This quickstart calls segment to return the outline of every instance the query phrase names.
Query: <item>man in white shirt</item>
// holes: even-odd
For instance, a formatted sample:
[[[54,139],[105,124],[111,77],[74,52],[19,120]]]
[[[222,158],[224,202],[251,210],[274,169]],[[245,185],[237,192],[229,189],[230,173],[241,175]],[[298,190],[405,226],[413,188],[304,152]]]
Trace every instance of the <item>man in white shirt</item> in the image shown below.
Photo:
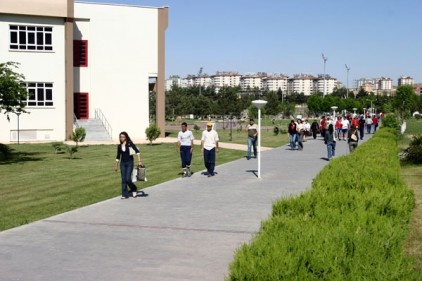
[[[209,178],[210,177],[214,176],[215,172],[214,173],[215,165],[216,153],[218,153],[218,140],[219,142],[218,133],[214,130],[212,128],[213,124],[209,121],[207,124],[207,129],[203,131],[201,141],[201,152],[203,153],[204,157],[204,163],[207,170],[207,174]]]
[[[181,159],[182,163],[182,173],[183,171],[182,177],[188,176],[190,178],[191,174],[190,168],[192,156],[194,140],[194,137],[191,131],[187,129],[187,124],[188,123],[184,122],[181,125],[181,130],[178,134],[177,151],[180,152]]]
[[[257,148],[256,144],[258,135],[257,126],[254,122],[254,119],[250,119],[250,123],[248,124],[246,129],[248,132],[248,145],[247,160],[251,159],[252,147],[255,159],[257,155]]]

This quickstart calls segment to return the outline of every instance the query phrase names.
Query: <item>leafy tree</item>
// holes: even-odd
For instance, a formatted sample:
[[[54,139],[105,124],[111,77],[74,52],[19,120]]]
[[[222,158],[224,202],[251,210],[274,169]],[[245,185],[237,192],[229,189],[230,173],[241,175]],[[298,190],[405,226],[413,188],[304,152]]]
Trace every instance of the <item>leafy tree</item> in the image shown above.
[[[308,108],[309,112],[313,112],[316,116],[316,114],[322,112],[323,97],[319,95],[313,95],[308,98],[307,103]]]
[[[76,143],[76,147],[78,147],[78,143],[81,142],[83,142],[86,136],[86,132],[85,128],[81,127],[77,127],[70,137],[70,139]]]
[[[9,113],[28,113],[25,109],[27,97],[28,95],[26,87],[24,75],[14,71],[18,68],[19,63],[13,62],[7,62],[5,63],[0,63],[0,112],[4,111],[7,116],[8,121],[9,119]]]
[[[218,95],[218,99],[217,103],[219,107],[219,113],[226,113],[224,114],[232,113],[235,115],[239,115],[241,110],[238,105],[239,105],[238,100],[238,93],[240,92],[240,88],[238,87],[222,87],[219,92]]]
[[[341,88],[335,88],[332,93],[332,95],[340,98],[346,98],[347,96],[347,89],[343,87]]]
[[[365,97],[369,95],[368,92],[366,92],[362,87],[358,92],[356,96],[357,99],[360,99]]]
[[[395,108],[400,112],[400,115],[402,119],[408,117],[406,116],[410,116],[410,110],[414,107],[417,98],[412,85],[402,85],[397,88],[393,103]]]
[[[272,91],[271,91],[266,94],[266,99],[267,103],[265,107],[266,109],[266,113],[270,115],[277,115],[280,111],[280,103],[276,92]]]

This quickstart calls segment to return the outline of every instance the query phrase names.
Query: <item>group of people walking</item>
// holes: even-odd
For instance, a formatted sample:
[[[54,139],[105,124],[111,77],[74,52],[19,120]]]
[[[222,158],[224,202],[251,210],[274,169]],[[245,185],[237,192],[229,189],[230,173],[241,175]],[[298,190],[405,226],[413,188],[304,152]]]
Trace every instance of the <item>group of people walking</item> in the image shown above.
[[[357,115],[351,116],[338,116],[335,120],[331,120],[331,116],[323,116],[319,121],[315,120],[310,124],[305,120],[300,119],[292,120],[288,125],[289,144],[291,150],[303,150],[306,136],[312,136],[315,140],[319,132],[327,148],[327,157],[330,161],[335,155],[336,145],[337,141],[347,141],[349,146],[349,151],[353,152],[358,145],[358,141],[363,139],[365,131],[369,134],[376,131],[379,123],[379,118],[375,115],[367,114],[366,118],[362,115],[359,119]],[[132,179],[132,173],[134,166],[134,156],[136,156],[138,161],[138,165],[142,165],[140,151],[130,138],[127,132],[120,132],[119,137],[120,142],[117,148],[117,152],[115,166],[116,173],[120,164],[120,168],[122,183],[122,199],[129,198],[128,186],[132,193],[132,197],[137,197],[137,188]],[[201,153],[203,154],[204,164],[207,170],[204,174],[212,178],[215,174],[215,167],[216,155],[219,151],[219,137],[217,131],[213,129],[213,123],[207,122],[206,129],[202,132],[201,141]],[[194,135],[188,128],[187,122],[183,122],[177,138],[178,138],[176,149],[180,154],[182,170],[182,177],[190,177],[192,173],[190,169],[194,145]],[[257,156],[257,141],[259,133],[256,125],[251,118],[246,128],[248,135],[247,142],[248,146],[247,155],[248,160],[252,158],[252,152],[255,159]]]
[[[330,161],[335,155],[336,141],[347,141],[349,146],[349,151],[352,153],[357,146],[359,139],[363,141],[365,130],[369,134],[377,130],[379,122],[379,116],[367,114],[366,119],[364,115],[359,116],[355,114],[356,115],[342,116],[337,116],[337,118],[333,119],[329,116],[324,116],[318,121],[314,120],[308,128],[309,124],[306,119],[303,122],[301,119],[293,120],[289,123],[287,130],[289,135],[289,141],[291,150],[303,150],[303,139],[307,134],[312,135],[313,139],[317,138],[318,133],[320,133],[327,147],[327,157]],[[296,143],[298,144],[298,148],[296,149]]]

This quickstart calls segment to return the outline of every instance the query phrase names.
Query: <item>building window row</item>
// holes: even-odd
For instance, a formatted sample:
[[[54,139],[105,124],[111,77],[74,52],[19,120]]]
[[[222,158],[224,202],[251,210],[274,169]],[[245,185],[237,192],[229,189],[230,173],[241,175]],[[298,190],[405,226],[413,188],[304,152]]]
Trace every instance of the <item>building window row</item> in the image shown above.
[[[28,82],[27,85],[28,95],[27,102],[27,106],[45,107],[49,107],[54,105],[53,102],[53,83],[46,83],[32,82]]]
[[[48,51],[53,51],[52,40],[52,36],[53,28],[45,26],[34,26],[14,25],[10,25],[10,50],[27,50]]]

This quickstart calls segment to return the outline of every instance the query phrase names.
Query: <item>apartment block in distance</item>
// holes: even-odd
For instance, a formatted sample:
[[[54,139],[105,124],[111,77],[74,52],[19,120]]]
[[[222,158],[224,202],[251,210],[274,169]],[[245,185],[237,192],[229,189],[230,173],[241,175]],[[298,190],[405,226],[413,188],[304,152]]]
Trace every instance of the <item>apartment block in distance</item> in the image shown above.
[[[165,83],[165,48],[165,33],[168,23],[168,7],[157,8],[111,4],[101,4],[78,2],[71,0],[31,0],[0,0],[0,62],[12,61],[20,63],[19,72],[25,76],[28,91],[27,110],[31,114],[10,115],[10,123],[4,118],[0,118],[0,142],[12,143],[17,141],[18,135],[21,142],[64,141],[69,137],[78,121],[94,119],[98,119],[107,127],[111,141],[117,141],[119,131],[127,131],[134,140],[145,138],[145,128],[149,126],[149,91],[154,90],[157,94],[156,122],[164,133]],[[16,129],[19,120],[19,131]]]

